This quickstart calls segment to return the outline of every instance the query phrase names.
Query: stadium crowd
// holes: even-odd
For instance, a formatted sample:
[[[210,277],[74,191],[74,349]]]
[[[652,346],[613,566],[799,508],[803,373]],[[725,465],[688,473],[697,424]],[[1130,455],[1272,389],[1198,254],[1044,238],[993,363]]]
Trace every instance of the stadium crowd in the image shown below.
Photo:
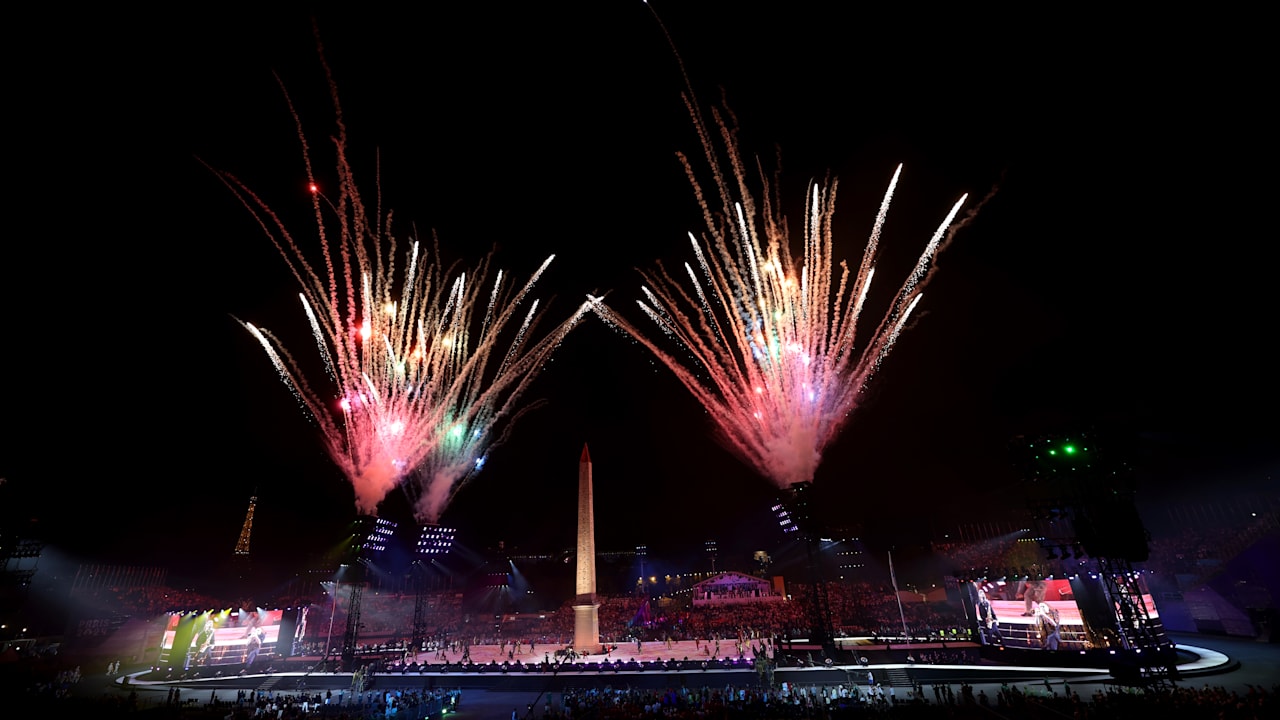
[[[688,597],[656,601],[641,596],[599,597],[598,617],[602,643],[744,639],[806,636],[811,623],[809,586],[795,583],[789,601],[694,606]],[[949,602],[904,602],[900,607],[892,589],[867,583],[827,582],[826,591],[836,635],[900,637],[905,631],[915,637],[958,638],[967,624],[962,610]],[[434,648],[458,641],[473,645],[521,641],[526,648],[531,645],[554,646],[570,643],[575,626],[571,599],[549,612],[482,615],[464,610],[460,596],[446,592],[429,598],[423,618],[427,647]],[[362,637],[371,650],[402,650],[412,638],[416,598],[411,595],[388,593],[365,593],[360,616],[365,627]],[[342,604],[314,605],[304,649],[309,654],[322,654],[327,640],[324,629],[330,627],[329,613],[336,611],[332,625],[344,628],[347,618]]]

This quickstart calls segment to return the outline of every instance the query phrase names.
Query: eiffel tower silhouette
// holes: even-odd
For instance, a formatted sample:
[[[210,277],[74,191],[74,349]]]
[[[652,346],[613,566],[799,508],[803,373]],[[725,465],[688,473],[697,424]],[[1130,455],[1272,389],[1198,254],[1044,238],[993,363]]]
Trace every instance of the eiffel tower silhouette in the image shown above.
[[[253,522],[257,498],[255,489],[254,493],[251,497],[243,526],[235,546],[234,554],[238,557],[243,556],[247,559],[250,552],[250,541]]]

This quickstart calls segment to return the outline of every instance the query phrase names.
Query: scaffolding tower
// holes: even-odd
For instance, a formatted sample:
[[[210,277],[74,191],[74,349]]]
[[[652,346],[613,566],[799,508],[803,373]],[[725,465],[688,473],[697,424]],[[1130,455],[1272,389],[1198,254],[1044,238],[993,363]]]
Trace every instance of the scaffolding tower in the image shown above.
[[[792,534],[805,545],[809,585],[810,643],[820,645],[829,658],[835,657],[834,635],[829,598],[820,556],[822,532],[811,510],[811,482],[799,482],[791,485],[786,495],[775,504],[772,509],[784,534]]]

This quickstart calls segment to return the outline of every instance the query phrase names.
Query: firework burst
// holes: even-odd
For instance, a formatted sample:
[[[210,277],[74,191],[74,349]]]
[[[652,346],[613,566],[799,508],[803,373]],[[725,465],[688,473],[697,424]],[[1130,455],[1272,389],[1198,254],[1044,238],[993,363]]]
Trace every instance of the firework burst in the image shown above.
[[[660,261],[654,271],[640,271],[645,283],[638,307],[668,339],[661,342],[600,302],[594,308],[604,320],[634,338],[666,366],[706,409],[725,445],[770,481],[783,488],[812,480],[823,453],[855,409],[864,388],[887,355],[922,297],[921,287],[965,197],[959,200],[938,226],[887,310],[869,330],[862,316],[875,271],[881,232],[902,166],[892,176],[856,269],[836,257],[833,221],[837,182],[813,183],[807,195],[800,252],[794,255],[792,238],[776,197],[776,180],[746,170],[733,128],[717,110],[706,123],[690,92],[685,96],[713,182],[702,184],[689,157],[679,154],[703,213],[705,227],[701,238],[689,233],[694,261],[671,273]],[[760,176],[760,189],[754,191],[748,179]]]
[[[468,273],[440,263],[437,243],[429,256],[418,241],[398,242],[390,213],[370,212],[357,188],[347,153],[347,139],[337,95],[330,78],[338,131],[333,139],[338,180],[332,196],[321,192],[297,112],[290,106],[301,141],[314,214],[319,262],[312,261],[275,211],[237,178],[223,171],[217,173],[250,210],[284,258],[301,289],[299,298],[324,369],[323,377],[313,380],[274,334],[245,321],[241,323],[263,347],[280,376],[318,427],[326,450],[354,487],[357,511],[373,515],[386,495],[399,484],[412,497],[418,521],[436,522],[455,492],[482,466],[489,451],[524,410],[519,399],[562,339],[589,309],[588,303],[543,334],[535,335],[544,314],[529,294],[554,257],[548,257],[525,283],[517,283],[493,268],[492,252]]]

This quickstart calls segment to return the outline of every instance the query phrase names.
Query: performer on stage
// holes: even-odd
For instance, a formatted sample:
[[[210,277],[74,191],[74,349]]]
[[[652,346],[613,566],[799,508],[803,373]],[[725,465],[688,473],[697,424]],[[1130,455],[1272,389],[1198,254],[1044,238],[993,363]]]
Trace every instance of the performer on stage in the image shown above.
[[[252,627],[249,632],[244,660],[244,664],[251,665],[256,660],[261,649],[264,634],[261,628],[257,627]]]
[[[985,590],[979,586],[977,590],[978,598],[977,609],[981,627],[980,629],[987,644],[1002,644],[1002,638],[999,627],[999,622]]]
[[[1044,602],[1040,602],[1035,606],[1034,617],[1041,642],[1041,649],[1052,650],[1057,650],[1060,642],[1060,619],[1058,611]]]
[[[215,643],[215,627],[212,619],[206,617],[201,629],[194,639],[191,646],[194,650],[194,665],[198,666],[207,664],[211,658]]]
[[[1047,593],[1047,583],[1043,580],[1032,580],[1027,582],[1023,591],[1025,603],[1025,610],[1022,616],[1029,617],[1034,616],[1034,611],[1037,603],[1041,603],[1045,601]]]

